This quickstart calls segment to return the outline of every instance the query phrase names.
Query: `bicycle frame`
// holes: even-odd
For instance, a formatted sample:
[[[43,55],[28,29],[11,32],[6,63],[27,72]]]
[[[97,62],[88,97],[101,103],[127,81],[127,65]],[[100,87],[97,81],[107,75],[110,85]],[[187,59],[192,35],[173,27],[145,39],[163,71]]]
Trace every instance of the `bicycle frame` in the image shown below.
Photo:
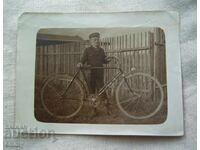
[[[118,70],[119,71],[108,83],[104,84],[104,86],[99,90],[97,95],[99,96],[114,83],[120,76],[124,77],[124,73],[121,68],[117,67],[80,67],[76,72],[73,77],[71,81],[66,89],[62,95],[64,95],[70,87],[81,71],[82,72],[84,70],[100,69],[105,69],[103,70],[108,69]],[[84,79],[85,80],[86,80],[85,76]]]

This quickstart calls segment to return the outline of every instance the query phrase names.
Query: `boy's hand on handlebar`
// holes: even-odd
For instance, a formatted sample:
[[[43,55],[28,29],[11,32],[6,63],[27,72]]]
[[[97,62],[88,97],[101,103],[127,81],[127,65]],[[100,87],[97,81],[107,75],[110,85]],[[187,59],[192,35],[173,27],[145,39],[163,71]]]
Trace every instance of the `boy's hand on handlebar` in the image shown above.
[[[83,65],[80,61],[77,65],[78,68],[90,68],[92,66],[90,65]]]
[[[83,65],[80,61],[77,65],[78,69],[79,68],[83,67]]]
[[[104,58],[106,59],[106,62],[110,62],[111,60],[111,58],[109,57]]]

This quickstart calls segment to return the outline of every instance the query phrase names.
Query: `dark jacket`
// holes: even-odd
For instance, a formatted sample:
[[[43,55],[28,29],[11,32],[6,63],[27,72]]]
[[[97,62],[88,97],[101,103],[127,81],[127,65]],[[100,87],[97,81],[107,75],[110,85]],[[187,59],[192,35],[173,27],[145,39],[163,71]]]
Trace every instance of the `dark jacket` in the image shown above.
[[[107,63],[106,58],[106,57],[105,53],[103,49],[99,47],[100,48],[96,48],[91,46],[87,48],[86,48],[81,59],[81,61],[84,65],[86,62],[88,66],[89,65],[96,67],[102,67],[104,63],[105,64]]]
[[[103,67],[103,64],[106,64],[107,62],[105,53],[103,49],[99,47],[100,48],[96,48],[91,46],[87,48],[86,48],[81,59],[81,63],[83,64],[87,63],[87,65],[91,65],[93,67]],[[98,90],[103,87],[104,83],[104,69],[92,69],[88,75],[88,82],[87,82],[89,86],[90,92],[94,94],[96,90]]]

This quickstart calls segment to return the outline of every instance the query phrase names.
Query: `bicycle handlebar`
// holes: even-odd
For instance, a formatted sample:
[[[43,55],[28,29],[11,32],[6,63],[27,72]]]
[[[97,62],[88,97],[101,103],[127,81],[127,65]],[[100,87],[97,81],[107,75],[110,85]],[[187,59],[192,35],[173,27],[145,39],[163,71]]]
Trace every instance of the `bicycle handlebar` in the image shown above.
[[[94,67],[90,65],[85,65],[78,67],[77,65],[77,68],[82,69],[88,70],[87,69],[89,70],[90,68],[90,70],[93,69],[116,69],[117,71],[117,69],[121,71],[122,73],[122,69],[120,67],[120,63],[118,62],[120,62],[118,57],[112,56],[108,56],[107,59],[111,59],[112,61],[112,59],[117,61],[119,65],[114,67],[102,67],[104,66],[100,67]]]

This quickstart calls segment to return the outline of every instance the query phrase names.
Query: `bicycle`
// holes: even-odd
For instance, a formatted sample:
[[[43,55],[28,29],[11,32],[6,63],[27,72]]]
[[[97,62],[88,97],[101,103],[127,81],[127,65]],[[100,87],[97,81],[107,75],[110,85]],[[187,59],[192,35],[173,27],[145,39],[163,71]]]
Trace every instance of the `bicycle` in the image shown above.
[[[164,97],[162,86],[159,81],[150,75],[145,73],[136,73],[135,68],[131,68],[130,73],[124,73],[120,66],[120,65],[112,67],[98,67],[84,66],[77,69],[76,73],[72,76],[65,74],[52,75],[45,81],[41,91],[41,98],[42,104],[47,113],[52,116],[58,119],[66,119],[71,118],[77,115],[81,109],[84,102],[88,102],[92,101],[94,105],[98,104],[99,97],[108,90],[116,101],[116,104],[123,114],[130,118],[135,119],[146,119],[151,117],[155,115],[159,111],[162,106]],[[93,69],[106,69],[118,71],[117,72],[114,77],[103,86],[95,95],[91,100],[90,95],[89,89],[86,83],[86,78],[83,74],[83,80],[80,81],[79,74],[85,70],[90,70]],[[109,57],[109,59],[118,62],[120,61],[117,57]]]

